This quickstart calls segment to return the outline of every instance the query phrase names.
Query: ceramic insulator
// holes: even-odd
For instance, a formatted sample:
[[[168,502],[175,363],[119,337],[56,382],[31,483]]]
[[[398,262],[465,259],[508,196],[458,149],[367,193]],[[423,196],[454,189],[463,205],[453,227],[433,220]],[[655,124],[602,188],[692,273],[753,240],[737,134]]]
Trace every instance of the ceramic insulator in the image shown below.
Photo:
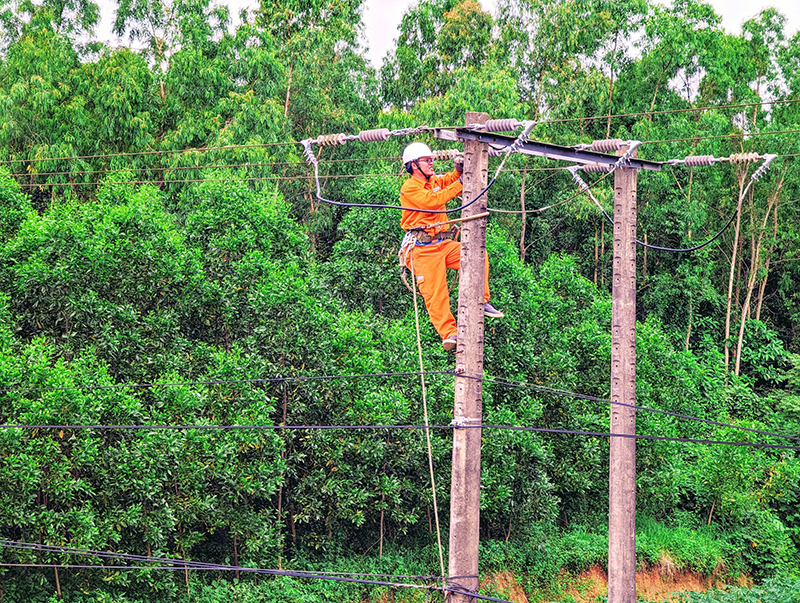
[[[361,142],[379,142],[388,140],[391,135],[391,131],[385,128],[380,129],[361,131],[358,134],[358,140]]]
[[[620,139],[608,139],[604,140],[596,140],[592,142],[591,149],[597,152],[608,152],[615,151],[626,145],[625,142]]]
[[[715,157],[710,155],[705,156],[687,156],[684,161],[684,164],[689,167],[712,166],[716,161]]]
[[[485,125],[485,130],[489,132],[512,131],[517,129],[521,124],[519,121],[513,118],[507,119],[500,119],[488,120]]]
[[[321,135],[317,137],[316,143],[320,146],[332,146],[341,145],[345,144],[347,138],[345,134],[341,133],[337,134]]]
[[[753,153],[742,153],[738,154],[733,154],[729,156],[728,160],[733,163],[743,163],[755,161],[761,159],[760,155]]]
[[[614,165],[609,165],[597,163],[590,163],[582,165],[582,170],[588,173],[594,173],[609,172],[613,170]]]
[[[433,155],[435,160],[439,161],[444,160],[454,159],[462,154],[456,149],[443,149],[434,151]]]

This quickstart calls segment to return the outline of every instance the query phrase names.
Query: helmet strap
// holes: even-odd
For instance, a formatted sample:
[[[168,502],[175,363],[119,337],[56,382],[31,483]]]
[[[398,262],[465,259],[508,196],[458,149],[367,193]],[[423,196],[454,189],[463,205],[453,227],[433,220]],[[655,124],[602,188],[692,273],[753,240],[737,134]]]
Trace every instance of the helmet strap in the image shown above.
[[[412,163],[416,166],[418,171],[423,175],[426,181],[426,182],[430,180],[431,176],[426,174],[422,171],[417,158],[417,160],[414,160],[410,163]]]

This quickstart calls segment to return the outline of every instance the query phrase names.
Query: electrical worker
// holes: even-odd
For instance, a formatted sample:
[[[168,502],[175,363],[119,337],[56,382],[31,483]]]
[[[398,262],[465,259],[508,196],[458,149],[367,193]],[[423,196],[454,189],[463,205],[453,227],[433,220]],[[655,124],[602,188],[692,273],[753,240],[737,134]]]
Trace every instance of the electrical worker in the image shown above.
[[[450,298],[446,275],[446,268],[459,269],[461,244],[455,238],[457,230],[447,224],[413,231],[405,236],[414,235],[410,256],[406,255],[406,265],[410,268],[425,302],[432,323],[442,339],[444,350],[451,351],[457,347],[457,325],[450,308]],[[457,158],[454,162],[454,170],[441,176],[435,174],[433,168],[433,152],[425,143],[413,142],[404,149],[402,160],[406,170],[411,175],[402,185],[400,193],[400,205],[427,210],[444,210],[448,201],[462,193],[461,175],[463,171],[463,158]],[[401,214],[401,227],[407,231],[421,226],[438,224],[447,220],[446,214],[429,213],[403,210]],[[505,316],[489,303],[490,295],[488,283],[489,267],[488,256],[485,265],[484,296],[484,316],[499,318]]]

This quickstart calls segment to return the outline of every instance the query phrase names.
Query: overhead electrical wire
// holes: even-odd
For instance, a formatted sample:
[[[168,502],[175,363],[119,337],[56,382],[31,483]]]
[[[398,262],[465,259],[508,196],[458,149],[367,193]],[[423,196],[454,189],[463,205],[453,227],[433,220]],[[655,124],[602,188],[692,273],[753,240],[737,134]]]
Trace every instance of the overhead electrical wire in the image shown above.
[[[761,435],[800,442],[800,436],[794,436],[776,433],[703,418],[676,412],[663,410],[634,404],[630,404],[604,398],[597,397],[524,383],[518,383],[511,380],[507,380],[464,374],[465,378],[479,379],[486,383],[490,383],[517,388],[521,388],[549,394],[568,396],[573,398],[606,403],[613,405],[631,408],[638,411],[654,413],[704,423],[711,425],[749,432]]]
[[[631,117],[636,117],[671,114],[691,112],[697,112],[717,110],[743,108],[767,105],[778,105],[798,103],[800,99],[786,99],[788,100],[770,101],[763,101],[751,103],[732,104],[667,110],[652,111],[633,113],[603,115],[545,120],[540,121],[539,124],[548,124],[581,121],[598,121]]]
[[[237,145],[226,145],[210,147],[194,147],[179,149],[156,150],[87,155],[0,160],[0,165],[6,165],[15,163],[115,158],[148,155],[157,155],[225,150],[235,150],[252,149],[279,146],[291,146],[302,143],[295,141],[260,143]],[[582,121],[591,121],[644,116],[706,111],[741,108],[768,105],[780,105],[798,103],[800,99],[785,99],[787,100],[768,101],[687,108],[633,113],[628,113],[542,120],[537,122],[536,125]],[[464,126],[458,125],[449,126],[422,126],[406,129],[411,132],[425,133],[439,129],[455,129]],[[663,141],[647,141],[648,143],[659,142],[673,142],[687,140],[698,140],[697,136],[692,138]]]
[[[492,424],[482,424],[457,425],[452,424],[384,425],[155,425],[12,425],[0,425],[0,429],[31,429],[35,430],[56,429],[67,431],[83,429],[152,431],[159,430],[176,430],[180,431],[199,430],[229,431],[246,430],[276,431],[281,430],[321,430],[325,431],[338,430],[346,431],[359,430],[385,430],[389,431],[410,430],[439,430],[448,431],[456,429],[474,428],[505,431],[519,431],[568,435],[578,435],[607,438],[618,437],[647,440],[749,447],[800,451],[800,446],[796,446],[755,442],[703,439],[637,434],[628,434],[571,429]],[[791,436],[786,436],[730,425],[731,428],[766,433],[772,437],[797,439]]]
[[[278,146],[292,146],[299,143],[292,141],[285,142],[261,143],[238,145],[227,145],[211,147],[198,147],[179,149],[156,150],[87,155],[53,157],[0,160],[0,165],[7,165],[16,163],[27,162],[64,161],[69,160],[103,159],[110,158],[176,154],[180,153],[205,152],[223,150],[237,150],[263,148]]]
[[[682,253],[696,251],[708,245],[718,239],[727,229],[741,210],[741,204],[752,184],[762,177],[772,162],[779,156],[772,154],[761,156],[753,154],[745,154],[742,156],[732,155],[728,158],[718,159],[711,156],[703,157],[688,157],[684,160],[668,162],[673,165],[689,162],[689,158],[695,160],[697,165],[709,165],[721,160],[743,162],[745,157],[748,162],[756,159],[762,159],[763,163],[751,176],[747,185],[740,194],[736,209],[720,230],[709,239],[704,242],[689,248],[673,248],[654,245],[642,241],[637,238],[635,242],[641,246],[659,251]],[[565,169],[570,172],[574,180],[578,185],[581,191],[586,193],[604,215],[607,221],[613,225],[615,221],[591,192],[591,187],[585,183],[577,173],[581,166],[576,165]]]
[[[167,425],[120,424],[114,425],[92,424],[0,424],[0,429],[47,429],[80,430],[84,429],[107,430],[295,430],[324,430],[423,429],[424,425],[226,425],[201,424]],[[604,398],[504,379],[491,378],[463,373],[457,373],[467,378],[493,384],[530,390],[553,395],[564,396],[628,407],[643,412],[650,412],[771,437],[800,441],[800,437],[776,433],[703,418],[644,406],[628,404]],[[8,392],[85,390],[166,386],[235,384],[268,382],[277,383],[298,381],[405,376],[434,375],[457,375],[451,370],[437,371],[352,375],[272,378],[245,380],[231,380],[130,384],[124,384],[109,386],[70,386],[58,388],[28,388],[0,390],[0,393]],[[437,425],[438,430],[446,427]]]
[[[315,140],[307,139],[302,142],[305,155],[309,163],[313,168],[317,191],[315,196],[318,200],[327,204],[342,207],[355,207],[375,209],[396,209],[418,213],[437,214],[445,214],[459,212],[469,207],[479,200],[493,185],[501,172],[508,157],[524,143],[536,122],[524,122],[523,129],[514,142],[508,146],[505,155],[492,180],[470,201],[455,208],[440,210],[422,209],[414,207],[378,204],[356,203],[348,203],[327,199],[322,196],[319,173],[319,162],[311,147]],[[386,130],[380,136],[388,136],[393,134]],[[344,135],[329,135],[329,137],[344,137]],[[367,135],[373,131],[366,131]]]
[[[280,383],[304,381],[320,381],[345,379],[382,378],[412,376],[419,376],[420,372],[410,371],[355,374],[331,375],[312,375],[285,377],[272,377],[245,379],[221,380],[202,380],[171,382],[153,382],[125,383],[106,385],[60,386],[46,387],[8,388],[0,388],[0,394],[9,393],[44,392],[82,390],[134,389],[175,386],[214,385],[243,384],[270,383]],[[443,374],[453,374],[451,370],[442,370],[438,371],[425,371],[426,375]]]
[[[277,166],[304,167],[308,164],[304,161],[275,161],[273,162],[248,162],[221,164],[164,166],[164,165],[146,167],[87,170],[42,172],[11,174],[12,176],[28,178],[32,176],[37,178],[55,176],[78,176],[92,174],[111,174],[123,172],[139,173],[144,172],[156,172],[211,169],[229,169],[247,167],[270,167]],[[397,161],[400,156],[388,156],[384,157],[367,157],[332,159],[327,159],[322,163],[333,164],[378,161]]]
[[[785,134],[795,134],[800,133],[800,129],[795,129],[791,130],[774,131],[756,132],[745,133],[745,132],[720,135],[697,136],[671,139],[649,140],[643,141],[642,144],[657,144],[677,142],[684,142],[732,138],[742,138],[770,136]]]
[[[156,570],[183,571],[187,569],[249,572],[257,572],[260,568],[249,568],[245,566],[230,566],[222,564],[205,564],[188,568],[184,568],[182,558],[170,558],[172,565],[104,565],[100,564],[94,565],[31,563],[6,563],[0,562],[0,567],[24,567],[47,568],[82,569],[119,570]],[[350,576],[377,577],[407,579],[422,581],[428,581],[441,580],[435,576],[419,576],[384,574],[373,574],[359,573],[298,570],[290,570],[299,577],[334,576]],[[0,549],[4,545],[0,544]]]
[[[516,214],[540,213],[568,203],[580,196],[584,192],[582,191],[560,201],[556,202],[549,205],[537,208],[522,210],[506,210],[494,208],[487,208],[488,211],[497,213]],[[594,187],[610,175],[610,172],[605,174],[589,186],[589,188]],[[554,174],[541,180],[538,184],[556,175]],[[562,170],[565,168],[554,168],[558,170]]]
[[[0,540],[0,547],[36,552],[68,554],[109,559],[162,564],[157,566],[149,566],[79,565],[78,569],[151,570],[156,569],[205,571],[228,571],[304,579],[326,580],[346,583],[443,592],[441,593],[456,592],[467,594],[472,598],[500,603],[511,603],[507,600],[486,596],[460,588],[458,584],[450,584],[446,587],[434,585],[384,581],[353,577],[336,573],[299,571],[275,569],[266,569],[189,561],[178,558],[159,558],[74,548],[6,540]],[[71,564],[40,564],[45,567],[62,567],[69,568]],[[36,564],[24,564],[30,568]],[[10,564],[0,564],[0,566],[6,566]]]

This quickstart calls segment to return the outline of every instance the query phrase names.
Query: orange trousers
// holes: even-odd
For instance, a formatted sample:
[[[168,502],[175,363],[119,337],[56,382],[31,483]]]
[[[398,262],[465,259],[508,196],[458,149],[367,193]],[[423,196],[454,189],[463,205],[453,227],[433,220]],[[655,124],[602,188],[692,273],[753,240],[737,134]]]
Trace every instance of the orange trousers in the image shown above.
[[[460,269],[460,259],[461,243],[453,240],[445,240],[439,243],[428,245],[415,245],[412,250],[410,259],[408,263],[416,280],[417,286],[424,299],[432,323],[442,340],[457,333],[457,324],[450,308],[450,298],[446,275],[446,269]],[[489,302],[490,294],[488,282],[489,272],[488,256],[485,265],[484,292],[484,301]]]

